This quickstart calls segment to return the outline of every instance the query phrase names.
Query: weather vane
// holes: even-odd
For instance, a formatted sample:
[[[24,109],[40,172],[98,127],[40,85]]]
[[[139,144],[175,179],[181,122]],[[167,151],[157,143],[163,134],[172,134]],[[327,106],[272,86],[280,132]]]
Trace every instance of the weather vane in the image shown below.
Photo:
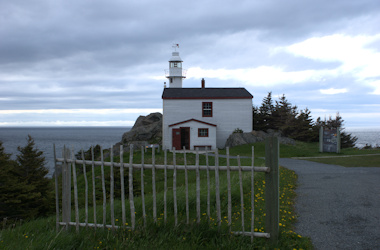
[[[179,44],[173,44],[172,47],[174,50],[175,52],[178,47],[179,49]]]

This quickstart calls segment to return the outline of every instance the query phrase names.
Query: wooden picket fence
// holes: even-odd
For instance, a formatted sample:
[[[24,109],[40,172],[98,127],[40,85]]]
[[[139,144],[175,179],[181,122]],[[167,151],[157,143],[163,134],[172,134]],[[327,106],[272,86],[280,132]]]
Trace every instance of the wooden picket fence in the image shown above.
[[[60,225],[65,227],[74,226],[78,232],[80,227],[109,228],[114,230],[120,227],[135,230],[136,222],[133,179],[135,170],[141,170],[141,187],[142,217],[145,228],[147,219],[144,185],[145,181],[144,171],[151,170],[152,178],[152,218],[157,224],[156,170],[164,170],[164,184],[163,209],[164,219],[166,223],[168,212],[167,200],[168,186],[167,170],[173,170],[172,183],[173,200],[169,203],[173,205],[174,225],[178,226],[177,175],[177,170],[183,170],[185,175],[186,224],[190,221],[189,210],[188,171],[195,171],[196,201],[196,222],[199,223],[201,218],[200,171],[206,171],[207,185],[207,212],[207,216],[212,217],[210,206],[215,206],[217,225],[221,226],[222,217],[220,191],[220,171],[226,171],[227,182],[228,216],[228,225],[231,226],[232,219],[231,182],[231,171],[237,171],[239,177],[240,195],[241,231],[230,231],[234,234],[250,236],[252,241],[254,237],[263,237],[277,240],[279,232],[279,172],[278,168],[279,146],[277,137],[269,137],[266,141],[266,167],[254,167],[254,150],[252,146],[251,166],[241,166],[239,156],[237,156],[238,166],[229,166],[230,155],[227,147],[227,166],[219,166],[218,150],[212,152],[202,152],[206,158],[206,166],[199,164],[199,151],[191,152],[196,154],[196,165],[186,165],[186,155],[189,151],[173,149],[173,165],[167,165],[167,150],[164,150],[164,165],[156,164],[155,155],[156,150],[152,148],[152,164],[144,164],[144,151],[141,147],[142,156],[139,164],[133,163],[133,144],[130,148],[129,164],[123,162],[124,147],[120,145],[120,162],[114,162],[113,150],[110,150],[110,162],[104,162],[103,150],[101,150],[101,161],[94,161],[94,153],[92,148],[92,160],[79,160],[75,159],[74,149],[63,149],[61,158],[56,158],[56,150],[54,145],[55,173],[62,172],[62,186],[60,198],[58,175],[55,175],[56,213],[56,220],[57,232]],[[255,232],[254,217],[254,172],[265,172],[266,190],[265,194],[266,232]],[[85,216],[84,222],[80,222],[78,199],[77,168],[80,164],[84,173],[88,173],[86,167],[91,166],[92,180],[92,197],[93,223],[89,223],[89,186],[86,174],[84,174]],[[242,172],[250,172],[251,190],[251,223],[249,232],[245,230],[244,217],[243,182]],[[121,204],[122,226],[115,225],[114,190],[115,185],[114,172],[116,167],[120,172]],[[99,166],[101,170],[101,180],[103,200],[103,223],[97,223],[97,208],[95,192],[96,183],[95,170]],[[110,225],[106,220],[107,202],[104,171],[107,166],[110,171],[109,206],[110,210]],[[128,170],[129,207],[130,215],[127,222],[124,176],[124,169]],[[183,154],[184,160],[184,165],[176,165],[176,154]],[[75,222],[71,221],[72,190],[74,197]],[[210,189],[210,175],[213,171],[215,175],[215,190]],[[215,204],[211,204],[210,193],[215,191]],[[208,157],[215,157],[214,167],[209,165]],[[83,149],[81,158],[84,159]]]

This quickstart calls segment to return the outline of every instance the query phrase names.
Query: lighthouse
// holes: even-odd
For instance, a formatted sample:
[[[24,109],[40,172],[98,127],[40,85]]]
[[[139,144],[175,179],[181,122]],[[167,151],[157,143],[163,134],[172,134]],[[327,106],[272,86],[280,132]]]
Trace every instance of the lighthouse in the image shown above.
[[[183,62],[179,55],[179,51],[174,51],[173,53],[172,51],[172,56],[169,61],[169,70],[166,70],[166,78],[168,78],[169,82],[169,88],[182,88],[182,82],[183,78],[186,78],[186,70],[182,70],[182,62]]]
[[[205,79],[202,79],[201,84],[198,88],[182,88],[182,82],[185,77],[185,72],[182,68],[182,61],[176,49],[178,45],[173,45],[174,51],[169,61],[169,69],[165,73],[170,85],[164,87],[162,95],[163,104],[162,108],[163,112],[162,125],[162,143],[163,149],[176,150],[180,150],[184,148],[187,150],[214,150],[217,148],[224,148],[228,137],[238,128],[247,132],[252,131],[252,100],[253,96],[244,88],[205,88]]]

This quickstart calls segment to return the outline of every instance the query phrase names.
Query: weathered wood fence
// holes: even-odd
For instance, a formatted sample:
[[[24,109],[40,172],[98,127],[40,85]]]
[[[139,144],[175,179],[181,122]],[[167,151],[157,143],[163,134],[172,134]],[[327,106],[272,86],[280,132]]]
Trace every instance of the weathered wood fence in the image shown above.
[[[101,161],[95,161],[92,147],[92,160],[75,160],[74,149],[63,149],[61,158],[56,158],[56,151],[54,145],[55,171],[62,173],[62,191],[60,196],[58,176],[55,174],[56,214],[57,231],[61,225],[67,228],[74,225],[77,231],[82,227],[106,228],[115,229],[121,227],[134,230],[136,226],[136,219],[134,195],[134,170],[140,170],[141,176],[141,194],[142,218],[145,227],[147,218],[144,185],[147,181],[144,176],[144,171],[150,170],[152,177],[152,218],[157,224],[156,170],[164,170],[164,183],[163,210],[164,222],[166,222],[168,213],[167,199],[168,189],[168,170],[173,170],[172,179],[173,185],[172,190],[173,198],[170,202],[173,206],[174,225],[178,226],[177,175],[177,170],[184,170],[185,178],[186,223],[189,223],[189,204],[188,171],[195,171],[196,185],[196,222],[199,223],[201,218],[200,171],[206,171],[207,187],[207,209],[203,214],[207,214],[208,218],[212,217],[210,207],[215,205],[217,224],[220,228],[222,219],[220,188],[220,171],[225,171],[227,179],[228,219],[228,225],[231,229],[232,215],[231,186],[237,184],[231,184],[231,171],[238,171],[240,194],[241,231],[231,231],[231,233],[240,235],[251,236],[251,240],[255,237],[262,237],[269,238],[274,241],[278,239],[279,231],[279,171],[278,167],[279,147],[277,137],[269,137],[266,141],[266,167],[254,167],[254,150],[252,146],[251,166],[241,166],[239,156],[237,156],[238,166],[230,166],[230,159],[228,147],[226,158],[226,166],[219,166],[219,157],[217,149],[211,156],[208,152],[204,152],[206,159],[206,165],[199,165],[199,152],[196,150],[196,165],[187,165],[186,156],[189,152],[183,150],[179,151],[173,150],[173,165],[167,165],[167,150],[164,151],[164,165],[156,164],[154,147],[152,151],[152,164],[144,164],[144,151],[142,147],[141,164],[133,163],[133,146],[130,147],[129,163],[123,163],[123,146],[120,147],[120,161],[116,163],[111,149],[110,151],[110,162],[104,162],[103,150],[101,150]],[[266,232],[255,232],[254,217],[254,172],[265,172],[266,189],[265,194]],[[242,172],[250,172],[251,216],[250,230],[246,231],[244,219],[243,178]],[[84,174],[85,217],[84,222],[80,222],[78,199],[77,166],[81,166]],[[120,173],[120,187],[121,213],[122,226],[115,225],[114,190],[115,186],[114,173],[116,167]],[[99,166],[101,170],[101,181],[103,200],[102,208],[103,212],[102,223],[97,220],[96,186],[95,169]],[[128,169],[129,215],[127,220],[124,175],[124,169]],[[109,201],[107,201],[105,178],[104,170],[107,166],[110,171]],[[91,166],[92,194],[89,194],[89,185],[87,175],[87,166]],[[89,223],[89,196],[92,196],[93,223]],[[72,190],[74,197],[75,222],[71,221]],[[184,160],[184,165],[176,165],[177,154],[183,154]],[[211,190],[210,175],[213,171],[215,176],[215,190]],[[109,202],[110,210],[110,220],[107,225],[107,202]],[[209,156],[215,157],[215,166],[209,166]],[[215,191],[215,204],[211,204],[211,191]],[[84,154],[82,149],[82,159],[84,159]]]

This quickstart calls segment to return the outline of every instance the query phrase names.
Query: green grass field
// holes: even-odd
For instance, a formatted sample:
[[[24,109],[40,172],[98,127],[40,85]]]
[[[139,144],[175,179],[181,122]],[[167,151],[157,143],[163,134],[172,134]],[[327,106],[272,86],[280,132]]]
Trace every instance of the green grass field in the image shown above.
[[[354,156],[340,157],[318,158],[314,158],[308,159],[306,160],[322,163],[329,164],[338,165],[346,167],[380,167],[380,155],[364,155],[362,156]]]
[[[177,188],[179,220],[179,226],[174,228],[173,215],[172,171],[168,171],[169,178],[168,207],[168,218],[165,224],[163,216],[163,171],[157,171],[157,206],[158,223],[153,223],[152,218],[152,194],[151,171],[144,170],[145,179],[144,183],[148,225],[145,229],[143,225],[140,189],[135,190],[135,197],[137,225],[135,232],[128,229],[110,230],[82,228],[76,234],[74,226],[67,232],[62,227],[56,232],[55,216],[33,220],[26,222],[1,225],[0,238],[0,249],[114,249],[137,248],[146,249],[150,248],[167,249],[192,249],[196,248],[207,249],[223,248],[232,249],[312,249],[311,240],[294,232],[294,226],[297,216],[294,212],[294,203],[297,178],[295,172],[280,167],[280,234],[279,241],[276,245],[272,245],[265,238],[255,238],[252,245],[249,237],[232,235],[229,231],[227,217],[227,188],[225,172],[220,174],[221,192],[222,218],[221,228],[217,227],[215,206],[211,206],[211,213],[208,217],[206,210],[206,193],[205,172],[201,171],[201,207],[202,215],[200,224],[195,223],[195,172],[189,172],[190,210],[190,224],[186,224],[184,176],[183,171],[178,171]],[[362,166],[373,167],[379,166],[379,155],[363,156],[357,156],[365,154],[380,154],[380,149],[363,150],[353,149],[343,149],[341,154],[329,153],[318,153],[318,143],[298,143],[294,146],[280,145],[280,157],[317,157],[322,156],[331,158],[314,158],[308,160],[354,167]],[[264,173],[255,173],[255,223],[254,232],[265,232],[264,194],[265,188]],[[240,193],[237,185],[232,188],[233,213],[231,230],[241,231]],[[250,230],[250,178],[249,173],[244,173],[244,204],[246,232]],[[80,221],[84,222],[84,174],[78,174],[79,191]],[[255,143],[255,166],[264,166],[265,148],[264,143]],[[230,148],[231,155],[251,156],[251,145]],[[101,188],[96,188],[97,202],[97,222],[102,224],[102,197]],[[121,201],[115,195],[115,225],[123,226],[121,220]],[[195,163],[195,154],[187,154],[187,164],[191,165]],[[156,155],[156,164],[162,164],[165,156],[162,152]],[[141,152],[134,152],[134,162],[141,162]],[[90,196],[89,222],[92,222],[93,205]],[[238,177],[236,172],[231,172],[232,183],[237,183]],[[145,154],[145,163],[151,163],[152,158],[151,154]],[[177,164],[183,164],[184,156],[177,155]],[[110,225],[110,208],[108,204],[106,221]],[[141,171],[134,171],[134,179],[139,180]],[[242,159],[242,165],[251,165],[250,159]],[[214,172],[210,171],[211,184],[215,185]],[[205,156],[200,155],[200,164],[205,165],[206,161]],[[97,185],[99,184],[100,168],[96,168]],[[86,172],[91,190],[91,172]],[[172,163],[173,155],[168,153],[168,164]],[[211,192],[212,204],[215,204],[215,192]],[[226,165],[226,159],[220,158],[220,165]],[[109,180],[106,185],[108,192],[107,201],[109,205]],[[231,165],[237,165],[236,159],[231,159]],[[127,216],[129,211],[129,202],[126,200]],[[214,158],[209,158],[210,165],[214,165]],[[129,162],[129,156],[125,155],[124,162]],[[220,154],[225,154],[225,150],[220,150]],[[72,221],[76,220],[72,211]],[[110,169],[106,168],[106,177]],[[334,157],[336,156],[351,156],[349,157]],[[82,166],[77,166],[79,172]],[[120,161],[115,157],[115,162]]]
[[[298,142],[297,140],[296,145],[288,145],[280,144],[280,158],[303,157],[309,157],[332,156],[359,155],[368,154],[380,154],[380,149],[368,149],[346,148],[341,150],[341,153],[319,153],[319,143],[312,143]],[[256,143],[247,145],[237,146],[230,149],[231,155],[238,155],[251,156],[251,146],[254,146],[255,150],[255,157],[265,157],[265,143],[263,142]],[[220,150],[220,154],[225,154],[225,150]]]
[[[294,232],[293,224],[297,217],[293,210],[297,177],[293,171],[280,168],[280,235],[279,242],[272,246],[266,238],[255,238],[252,245],[249,237],[232,235],[229,230],[227,218],[227,186],[225,173],[220,174],[222,218],[220,229],[216,223],[215,192],[211,192],[211,214],[207,216],[206,209],[207,193],[205,172],[201,171],[201,224],[196,224],[195,203],[195,173],[189,171],[189,184],[190,224],[186,224],[184,177],[184,171],[178,171],[177,188],[179,223],[179,227],[174,227],[173,217],[172,186],[172,177],[169,178],[168,207],[168,221],[164,223],[163,212],[163,171],[156,171],[157,187],[157,206],[158,223],[153,223],[152,218],[152,200],[151,171],[145,169],[145,196],[147,211],[147,228],[143,227],[141,196],[135,194],[136,218],[137,225],[135,232],[128,229],[110,230],[81,228],[78,234],[73,226],[67,233],[65,230],[55,231],[55,216],[35,220],[23,223],[14,227],[7,225],[0,233],[0,249],[111,249],[138,248],[145,249],[149,248],[168,249],[218,248],[239,249],[270,249],[274,248],[293,249],[308,249],[312,248],[310,240]],[[265,232],[265,213],[264,209],[265,199],[264,193],[265,189],[264,173],[255,173],[255,221],[254,232]],[[232,192],[232,200],[233,204],[231,228],[232,231],[240,231],[242,218],[240,204],[240,192],[237,172],[231,172]],[[250,173],[246,172],[243,176],[245,222],[245,230],[250,231]],[[123,226],[121,220],[121,200],[115,200],[115,225]],[[101,196],[99,196],[97,208],[97,222],[102,224],[102,215]],[[83,175],[78,175],[79,195],[83,197]],[[84,222],[84,201],[82,197],[80,204],[80,221]],[[194,164],[195,155],[187,155],[188,164]],[[211,186],[215,186],[214,172],[210,171]],[[130,226],[129,213],[129,202],[126,200],[127,214],[127,222]],[[158,164],[163,158],[163,152],[155,156]],[[110,209],[107,205],[107,224],[110,224]],[[92,222],[93,207],[89,208],[89,222]],[[151,156],[146,155],[145,163],[151,162]],[[136,153],[134,159],[137,163],[140,153]],[[249,159],[243,161],[243,165],[250,165]],[[201,155],[200,160],[201,164],[205,163],[205,158]],[[139,179],[140,171],[135,171],[135,177]],[[257,159],[257,164],[262,165],[263,160]],[[177,159],[178,164],[183,163],[183,159]],[[74,212],[72,212],[72,221],[75,221]],[[128,162],[127,155],[123,162]],[[230,165],[236,165],[232,161]],[[87,172],[89,178],[91,173]],[[168,176],[172,176],[170,171]]]
[[[296,146],[286,145],[280,145],[280,158],[304,157],[308,160],[328,164],[340,165],[347,167],[380,167],[380,148],[370,149],[364,149],[350,148],[342,149],[340,153],[319,153],[319,143],[312,143],[296,142]],[[261,142],[262,143],[256,143],[249,146],[245,145],[232,148],[230,150],[231,155],[236,155],[251,156],[251,146],[254,146],[255,150],[255,155],[260,161],[260,157],[265,157],[265,143]],[[225,154],[225,150],[223,150],[219,153]],[[307,158],[312,157],[314,158]]]

